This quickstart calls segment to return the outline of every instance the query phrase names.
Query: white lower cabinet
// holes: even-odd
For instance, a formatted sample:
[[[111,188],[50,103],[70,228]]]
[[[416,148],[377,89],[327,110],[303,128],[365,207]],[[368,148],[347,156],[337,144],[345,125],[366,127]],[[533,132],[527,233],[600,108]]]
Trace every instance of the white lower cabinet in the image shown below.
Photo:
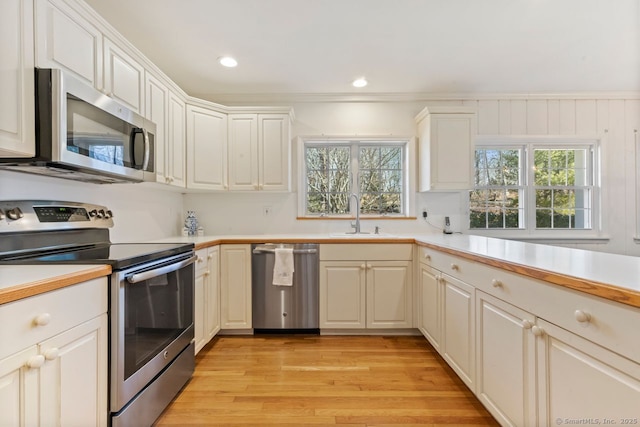
[[[440,278],[440,272],[423,263],[419,263],[419,280],[420,316],[418,328],[436,350],[440,350],[442,323],[442,292],[443,287]]]
[[[475,383],[475,288],[461,281],[444,274],[440,277],[443,284],[443,311],[442,334],[442,354],[444,358],[470,389],[474,391]]]
[[[476,296],[477,377],[476,395],[494,417],[504,426],[536,426],[536,415],[535,336],[530,332],[536,318],[531,314],[478,290]]]
[[[194,311],[195,349],[196,354],[215,336],[220,329],[220,284],[219,269],[219,247],[215,246],[207,249],[201,249],[195,252],[198,258],[196,262],[195,281],[195,307]]]
[[[220,246],[220,295],[221,317],[221,329],[252,329],[251,262],[251,244],[229,244]]]
[[[420,248],[418,252],[420,261],[418,287],[420,300],[419,329],[502,426],[546,426],[571,424],[592,425],[618,425],[639,423],[640,381],[640,357],[636,349],[637,338],[636,325],[640,315],[639,309],[577,292],[542,281],[450,255],[430,248]]]
[[[411,246],[402,244],[390,245],[343,245],[327,244],[320,247],[320,328],[325,329],[397,329],[413,327],[413,273],[411,257]],[[359,259],[353,259],[356,253]]]
[[[640,421],[640,365],[546,321],[538,319],[534,331],[538,338],[537,356],[538,364],[538,394],[540,425],[578,424],[580,420],[593,420],[589,424],[637,425]]]
[[[16,426],[54,425],[69,426],[107,426],[108,327],[107,316],[107,278],[101,278],[5,304],[0,306],[0,342],[4,343],[0,350],[0,425]],[[74,301],[74,310],[69,310],[69,301]]]

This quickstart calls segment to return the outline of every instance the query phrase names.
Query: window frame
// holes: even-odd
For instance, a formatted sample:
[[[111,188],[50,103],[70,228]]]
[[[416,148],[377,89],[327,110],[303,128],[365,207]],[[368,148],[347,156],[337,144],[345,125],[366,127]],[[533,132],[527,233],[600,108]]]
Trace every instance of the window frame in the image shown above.
[[[476,138],[474,151],[479,148],[512,149],[516,148],[521,149],[525,158],[520,161],[521,175],[524,191],[524,226],[520,228],[470,228],[470,199],[468,191],[466,198],[466,211],[465,232],[484,236],[530,240],[542,239],[550,241],[585,240],[601,241],[608,238],[604,233],[602,217],[603,213],[601,199],[602,195],[601,142],[601,137],[527,136],[510,137],[490,136],[480,136]],[[591,228],[586,229],[564,228],[536,228],[536,192],[534,162],[534,149],[580,149],[586,147],[590,155],[591,170],[587,172],[590,178],[591,206]]]
[[[355,204],[353,198],[349,198],[349,213],[345,214],[307,214],[307,188],[306,184],[307,170],[305,151],[306,146],[351,146],[351,153],[350,176],[352,193],[360,194],[359,174],[354,172],[358,166],[359,146],[374,146],[378,144],[386,146],[402,146],[402,160],[403,176],[402,181],[403,193],[402,214],[360,214],[361,219],[407,219],[416,218],[413,214],[415,203],[415,170],[414,165],[416,157],[415,148],[415,138],[404,136],[363,137],[353,136],[299,136],[296,141],[298,148],[297,152],[298,180],[297,196],[298,202],[298,219],[355,219]]]

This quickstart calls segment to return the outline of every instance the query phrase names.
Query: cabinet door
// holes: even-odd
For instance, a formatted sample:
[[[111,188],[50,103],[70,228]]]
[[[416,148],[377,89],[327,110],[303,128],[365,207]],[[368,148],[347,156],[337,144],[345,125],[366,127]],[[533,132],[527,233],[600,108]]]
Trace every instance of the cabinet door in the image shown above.
[[[74,11],[62,0],[36,0],[35,28],[36,46],[36,65],[41,68],[59,68],[70,72],[93,87],[101,90],[103,82],[102,74],[103,64],[103,37],[98,28]]]
[[[320,265],[320,281],[319,285],[320,293],[320,328],[366,328],[366,263],[362,261],[322,261]]]
[[[419,327],[422,333],[437,351],[440,352],[442,321],[442,313],[443,289],[438,272],[425,264],[421,263],[419,271],[421,317]]]
[[[206,321],[205,333],[209,342],[220,330],[220,292],[219,247],[209,248],[207,258],[208,264],[206,279],[207,304],[205,317]]]
[[[193,189],[228,190],[227,159],[227,115],[203,108],[189,105],[187,109],[187,168],[188,174],[187,187]]]
[[[422,120],[419,126],[420,140],[419,144],[420,156],[420,185],[419,191],[440,190],[444,191],[459,190],[467,190],[471,188],[473,149],[473,139],[475,135],[475,114],[452,114],[432,113]]]
[[[0,57],[2,61],[0,76],[0,130],[0,157],[31,157],[35,155],[34,125],[34,74],[33,39],[33,0],[3,0],[0,4]]]
[[[205,277],[206,271],[201,272],[196,274],[194,281],[194,328],[195,350],[195,355],[203,348],[206,343],[205,336],[205,307],[206,303],[205,298]]]
[[[186,117],[186,103],[170,90],[169,92],[168,105],[169,110],[167,119],[168,121],[168,131],[165,168],[167,172],[169,184],[173,186],[184,188],[186,187],[186,131],[185,127]]]
[[[475,391],[475,316],[474,287],[451,277],[443,274],[444,285],[443,306],[444,310],[443,323],[443,340],[442,345],[444,358],[471,390]]]
[[[622,424],[624,419],[637,420],[639,415],[638,404],[640,400],[640,365],[552,324],[539,319],[533,331],[539,337],[538,346],[538,370],[540,421],[539,425],[557,425],[559,419],[568,424],[568,420],[598,419],[600,424],[606,424],[605,419],[610,420],[609,424]]]
[[[75,426],[107,426],[107,371],[108,367],[107,360],[108,351],[107,346],[107,313],[64,332],[40,344],[39,351],[47,359],[41,370],[41,385],[40,390],[41,416],[43,420],[58,420],[56,424]]]
[[[250,245],[223,245],[220,250],[221,304],[221,329],[248,329],[252,327],[251,288],[251,249]]]
[[[368,328],[408,328],[412,327],[412,273],[410,261],[374,261],[367,263],[366,296],[367,304],[366,322]]]
[[[166,163],[168,159],[167,152],[167,131],[168,101],[168,88],[159,80],[152,75],[146,72],[145,91],[146,96],[145,105],[145,117],[156,124],[155,143],[154,149],[155,155],[155,169],[157,182],[170,183]]]
[[[0,426],[37,426],[40,419],[40,412],[38,391],[39,383],[39,368],[29,368],[26,362],[35,357],[39,357],[36,345],[0,360]]]
[[[536,318],[529,313],[480,291],[476,291],[477,373],[476,395],[502,426],[536,426],[535,338],[531,331]],[[505,378],[508,378],[509,387],[505,387]]]
[[[107,94],[111,97],[119,101],[135,112],[141,113],[143,111],[144,97],[144,68],[132,57],[108,39],[104,37],[105,70],[104,75],[104,87]]]
[[[229,173],[229,190],[259,190],[258,173],[258,127],[256,114],[231,114],[228,116],[229,124],[228,145]]]
[[[290,121],[289,115],[285,114],[259,114],[258,117],[259,152],[258,157],[260,163],[258,167],[259,175],[259,184],[260,190],[271,191],[290,191],[291,174]]]

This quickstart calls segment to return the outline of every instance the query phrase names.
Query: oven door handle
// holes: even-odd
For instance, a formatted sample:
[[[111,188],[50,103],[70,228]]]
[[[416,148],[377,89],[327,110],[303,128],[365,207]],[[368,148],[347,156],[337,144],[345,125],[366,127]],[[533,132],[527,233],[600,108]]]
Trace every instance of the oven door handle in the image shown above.
[[[127,281],[132,284],[138,283],[155,277],[169,273],[175,271],[192,264],[197,260],[197,256],[194,255],[188,259],[152,270],[141,273],[130,275],[132,276],[127,277]]]

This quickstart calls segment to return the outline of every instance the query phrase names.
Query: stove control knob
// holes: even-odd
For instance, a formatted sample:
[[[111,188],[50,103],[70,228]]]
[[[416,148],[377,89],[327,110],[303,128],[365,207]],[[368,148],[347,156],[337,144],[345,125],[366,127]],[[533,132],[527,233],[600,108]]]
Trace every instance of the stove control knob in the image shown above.
[[[97,213],[97,217],[100,218],[104,218],[105,216],[105,211],[101,209]]]
[[[3,210],[1,208],[0,211],[0,220],[4,220],[5,218],[5,214]]]
[[[98,212],[96,209],[92,209],[94,210],[89,211],[89,216],[92,217],[96,217]]]
[[[16,207],[15,208],[7,210],[6,213],[7,217],[12,220],[17,220],[24,217],[24,215],[20,208]]]
[[[107,210],[105,214],[105,218],[108,219],[113,217],[113,212],[111,210]]]

